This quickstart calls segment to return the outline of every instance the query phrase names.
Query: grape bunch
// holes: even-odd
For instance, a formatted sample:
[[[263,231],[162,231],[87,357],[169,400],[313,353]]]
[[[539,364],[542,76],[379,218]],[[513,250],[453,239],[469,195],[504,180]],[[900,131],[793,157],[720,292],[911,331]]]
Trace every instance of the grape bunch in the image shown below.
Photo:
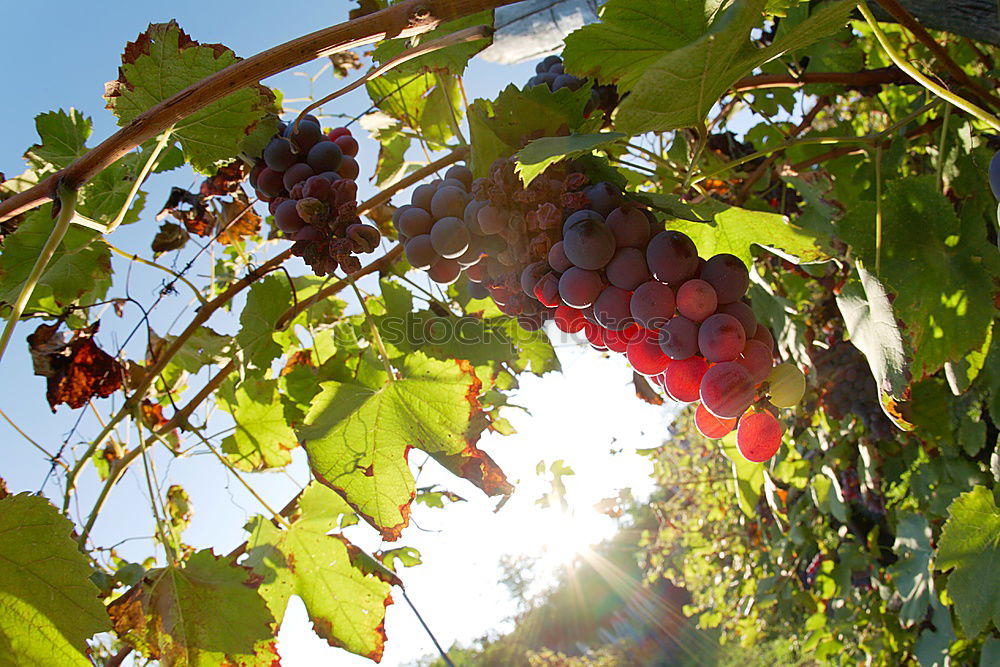
[[[509,159],[499,159],[491,165],[489,176],[470,182],[472,176],[465,167],[452,167],[442,180],[416,188],[409,204],[397,210],[395,218],[410,263],[444,285],[454,281],[464,269],[472,283],[472,296],[491,296],[502,312],[516,317],[522,328],[533,332],[551,318],[559,330],[573,334],[582,332],[594,348],[625,354],[635,371],[652,378],[672,399],[685,403],[700,402],[695,422],[705,436],[718,439],[736,428],[740,451],[752,462],[769,459],[780,445],[783,430],[772,409],[793,407],[806,389],[804,375],[792,364],[773,365],[773,338],[743,298],[749,285],[749,271],[740,259],[727,253],[702,260],[692,240],[681,232],[664,230],[648,209],[608,182],[593,183],[571,163],[552,166],[524,188]]]
[[[820,388],[820,399],[826,413],[836,420],[843,420],[853,416],[860,421],[867,436],[876,441],[893,439],[896,429],[879,405],[877,388],[864,356],[854,345],[840,339],[838,335],[829,348],[812,354]]]
[[[550,55],[536,65],[536,74],[526,82],[525,89],[540,85],[546,85],[551,92],[564,88],[576,91],[587,83],[587,79],[582,79],[565,72],[562,59],[555,55]],[[617,106],[620,100],[616,86],[612,84],[606,85],[593,84],[591,88],[591,96],[584,111],[586,116],[596,110],[601,110],[607,118]]]
[[[280,123],[278,133],[270,141],[251,171],[250,182],[259,198],[267,203],[275,224],[284,236],[293,240],[292,253],[303,258],[318,276],[330,274],[340,268],[347,274],[362,268],[356,254],[373,252],[380,242],[380,233],[375,227],[363,224],[357,214],[357,179],[360,167],[355,159],[360,146],[347,128],[335,128],[324,134],[315,116],[305,115],[297,125]]]

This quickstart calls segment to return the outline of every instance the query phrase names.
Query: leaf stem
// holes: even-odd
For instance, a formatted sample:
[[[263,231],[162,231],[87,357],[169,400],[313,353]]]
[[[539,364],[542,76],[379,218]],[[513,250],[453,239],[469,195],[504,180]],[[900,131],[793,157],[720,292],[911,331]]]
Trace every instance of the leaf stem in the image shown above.
[[[882,172],[881,168],[883,147],[879,143],[875,149],[875,163],[876,197],[875,234],[875,248],[876,254],[875,263],[876,277],[880,275],[882,247],[882,233],[883,229],[882,210]]]
[[[859,2],[857,7],[868,24],[877,40],[891,60],[903,71],[930,91],[954,105],[962,109],[991,126],[996,131],[1000,131],[1000,120],[982,108],[944,88],[926,76],[914,67],[898,52],[878,25],[878,23],[864,2]]]
[[[950,105],[945,107],[938,149],[938,158],[936,168],[936,181],[938,185],[938,189],[943,192],[944,188],[943,177],[945,158],[945,153],[947,142],[947,135],[952,107]]]
[[[135,180],[123,204],[118,213],[111,223],[108,224],[106,234],[113,232],[122,222],[127,214],[133,200],[141,186],[157,162],[161,153],[167,145],[172,134],[173,126],[163,132],[143,166]]]
[[[382,340],[377,326],[368,309],[364,298],[350,274],[346,274],[345,279],[353,290],[360,304],[371,332],[373,340],[386,372],[390,383],[396,381],[395,372],[391,364]]]
[[[0,339],[0,361],[12,336],[13,331],[46,267],[63,239],[73,219],[78,196],[77,191],[60,183],[58,194],[59,211],[56,221],[25,282],[22,286],[19,294],[12,307]]]

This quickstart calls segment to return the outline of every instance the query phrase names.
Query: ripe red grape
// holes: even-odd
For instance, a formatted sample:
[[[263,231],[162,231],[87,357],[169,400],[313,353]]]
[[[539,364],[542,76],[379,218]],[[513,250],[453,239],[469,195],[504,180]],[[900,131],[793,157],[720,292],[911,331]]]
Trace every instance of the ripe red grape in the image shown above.
[[[291,235],[300,230],[306,224],[298,213],[296,207],[296,201],[287,199],[277,206],[274,216],[277,227],[284,233]]]
[[[620,331],[633,322],[631,315],[630,306],[631,293],[627,291],[612,285],[606,287],[594,301],[594,314],[600,324],[610,330]]]
[[[723,304],[718,307],[718,312],[731,315],[739,320],[744,329],[745,334],[748,340],[754,337],[757,329],[757,322],[755,316],[751,307],[742,301],[735,301],[735,302]]]
[[[455,179],[461,182],[467,191],[471,189],[473,180],[473,175],[470,169],[466,165],[457,164],[449,168],[445,173],[446,179]]]
[[[774,339],[769,329],[765,326],[759,323],[758,324],[756,331],[752,337],[754,340],[758,340],[765,344],[773,354],[774,349]]]
[[[359,149],[359,145],[356,139],[348,134],[346,135],[339,136],[332,140],[340,149],[344,156],[355,157],[358,155]]]
[[[437,190],[437,185],[433,183],[426,183],[418,186],[414,189],[411,195],[411,204],[419,207],[431,214],[431,202],[433,197]]]
[[[664,371],[671,362],[670,358],[665,355],[660,348],[657,333],[646,329],[641,329],[639,337],[628,344],[626,352],[627,358],[635,371],[647,376],[654,376]]]
[[[453,259],[441,259],[428,269],[428,276],[435,282],[442,285],[449,285],[455,282],[458,278],[461,272],[461,267],[459,263]]]
[[[640,337],[640,330],[635,324],[631,323],[620,330],[604,329],[604,335],[606,344],[609,350],[620,353],[626,353],[628,345]]]
[[[600,350],[607,349],[604,333],[604,329],[600,325],[594,324],[590,322],[586,322],[583,329],[585,335],[592,346]]]
[[[711,284],[717,293],[719,304],[734,303],[743,297],[749,285],[749,274],[746,266],[737,256],[723,252],[708,259],[701,272],[701,279]]]
[[[603,288],[603,284],[600,274],[595,271],[588,271],[574,266],[563,273],[559,281],[559,291],[561,299],[570,306],[581,309],[591,305],[600,294]]]
[[[409,206],[398,216],[397,229],[409,238],[413,238],[423,234],[429,234],[435,221],[430,213],[421,208],[413,206]]]
[[[691,239],[683,233],[675,231],[663,231],[656,235],[650,240],[646,250],[647,264],[652,274],[658,281],[671,284],[676,286],[694,276],[698,266],[698,259],[697,248]]]
[[[304,181],[316,173],[308,164],[302,163],[296,163],[284,172],[283,179],[283,184],[286,190],[291,190],[297,184]]]
[[[736,418],[750,406],[754,399],[755,389],[749,370],[735,362],[724,362],[713,365],[705,374],[700,384],[700,397],[706,409],[721,418]]]
[[[702,322],[716,311],[717,299],[715,291],[708,282],[698,279],[692,279],[683,283],[677,290],[676,297],[677,309],[680,314],[695,322]]]
[[[703,404],[699,404],[696,410],[695,417],[696,426],[699,431],[704,437],[712,439],[718,439],[723,437],[732,431],[736,427],[737,419],[720,418],[708,411]]]
[[[581,209],[567,216],[563,224],[563,234],[565,235],[568,230],[577,223],[585,221],[591,221],[604,224],[606,219],[597,212],[589,209]]]
[[[477,217],[480,227],[485,234],[498,234],[506,225],[506,219],[501,210],[491,205],[487,205],[480,209]]]
[[[352,156],[344,155],[342,162],[337,172],[342,178],[347,179],[354,180],[358,178],[360,171],[360,166]]]
[[[766,379],[770,373],[773,363],[771,352],[763,342],[751,339],[747,341],[743,350],[736,362],[745,367],[750,373],[755,385],[758,385]]]
[[[588,323],[580,310],[574,308],[563,303],[558,306],[555,311],[554,318],[555,324],[557,328],[565,333],[576,333],[582,330]]]
[[[675,360],[683,360],[694,356],[698,351],[699,325],[681,316],[676,316],[671,319],[661,328],[659,341],[661,348],[666,355]]]
[[[534,262],[523,269],[520,275],[520,285],[523,292],[530,296],[534,296],[534,290],[535,286],[541,277],[545,275],[549,270],[548,262]]]
[[[718,313],[709,317],[701,324],[698,334],[698,348],[702,355],[711,362],[725,362],[735,360],[743,350],[746,342],[746,338],[742,326],[735,317],[722,313]]]
[[[675,309],[675,296],[672,288],[665,284],[655,281],[649,281],[638,286],[633,294],[630,304],[631,314],[638,324],[648,329],[660,329],[673,317]]]
[[[766,411],[748,413],[740,419],[737,431],[737,445],[740,452],[748,461],[758,463],[766,461],[772,457],[780,447],[782,435],[782,426],[772,414]]]
[[[260,173],[257,180],[257,190],[262,194],[268,197],[275,197],[279,195],[284,191],[283,178],[283,172],[276,171],[269,168],[264,168]]]
[[[671,397],[680,402],[688,403],[698,400],[702,379],[710,369],[707,362],[702,357],[694,356],[687,359],[670,362],[664,372],[664,387]]]
[[[558,240],[550,249],[547,256],[548,263],[554,270],[561,273],[569,269],[573,265],[566,256],[563,247],[563,242]]]

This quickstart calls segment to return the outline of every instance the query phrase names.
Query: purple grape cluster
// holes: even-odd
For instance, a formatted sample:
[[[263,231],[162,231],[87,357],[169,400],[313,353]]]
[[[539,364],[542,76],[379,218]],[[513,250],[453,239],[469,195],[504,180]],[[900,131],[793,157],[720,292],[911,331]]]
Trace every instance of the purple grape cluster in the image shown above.
[[[558,56],[549,55],[536,65],[536,74],[526,82],[525,89],[544,84],[552,92],[565,88],[576,91],[586,84],[589,80],[579,78],[565,72],[563,60]],[[591,96],[584,111],[586,116],[596,110],[601,110],[607,117],[616,108],[620,100],[616,86],[612,84],[606,85],[593,84],[591,88]]]
[[[876,441],[893,439],[896,429],[879,405],[877,388],[864,355],[852,343],[841,340],[838,335],[828,349],[813,353],[813,361],[821,388],[820,399],[825,411],[834,419],[843,420],[853,417],[859,420],[863,426],[866,436]]]
[[[293,240],[292,253],[303,258],[318,276],[328,275],[340,268],[347,274],[362,268],[356,254],[372,252],[378,247],[381,237],[377,228],[362,223],[357,213],[357,182],[359,167],[355,159],[360,146],[346,127],[335,128],[325,134],[315,116],[307,115],[297,125],[280,123],[278,134],[272,138],[251,171],[250,182],[259,198],[267,203],[275,224],[284,236]]]

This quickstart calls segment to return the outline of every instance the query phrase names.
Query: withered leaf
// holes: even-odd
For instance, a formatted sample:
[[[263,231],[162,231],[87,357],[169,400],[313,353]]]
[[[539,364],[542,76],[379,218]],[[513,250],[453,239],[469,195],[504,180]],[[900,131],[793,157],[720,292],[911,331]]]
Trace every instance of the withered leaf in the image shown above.
[[[82,407],[92,398],[108,396],[122,386],[125,369],[115,358],[98,348],[93,339],[99,328],[99,321],[89,327],[75,332],[70,342],[60,344],[62,336],[52,325],[41,325],[28,339],[36,374],[47,377],[47,398],[53,413],[58,404],[64,403],[75,409]]]
[[[663,398],[653,390],[648,381],[645,377],[636,372],[633,372],[633,382],[635,389],[636,396],[647,403],[658,406],[663,404]]]
[[[183,248],[186,244],[190,237],[189,233],[180,225],[170,222],[166,222],[161,225],[151,244],[151,248],[155,255],[159,255],[166,252]]]

